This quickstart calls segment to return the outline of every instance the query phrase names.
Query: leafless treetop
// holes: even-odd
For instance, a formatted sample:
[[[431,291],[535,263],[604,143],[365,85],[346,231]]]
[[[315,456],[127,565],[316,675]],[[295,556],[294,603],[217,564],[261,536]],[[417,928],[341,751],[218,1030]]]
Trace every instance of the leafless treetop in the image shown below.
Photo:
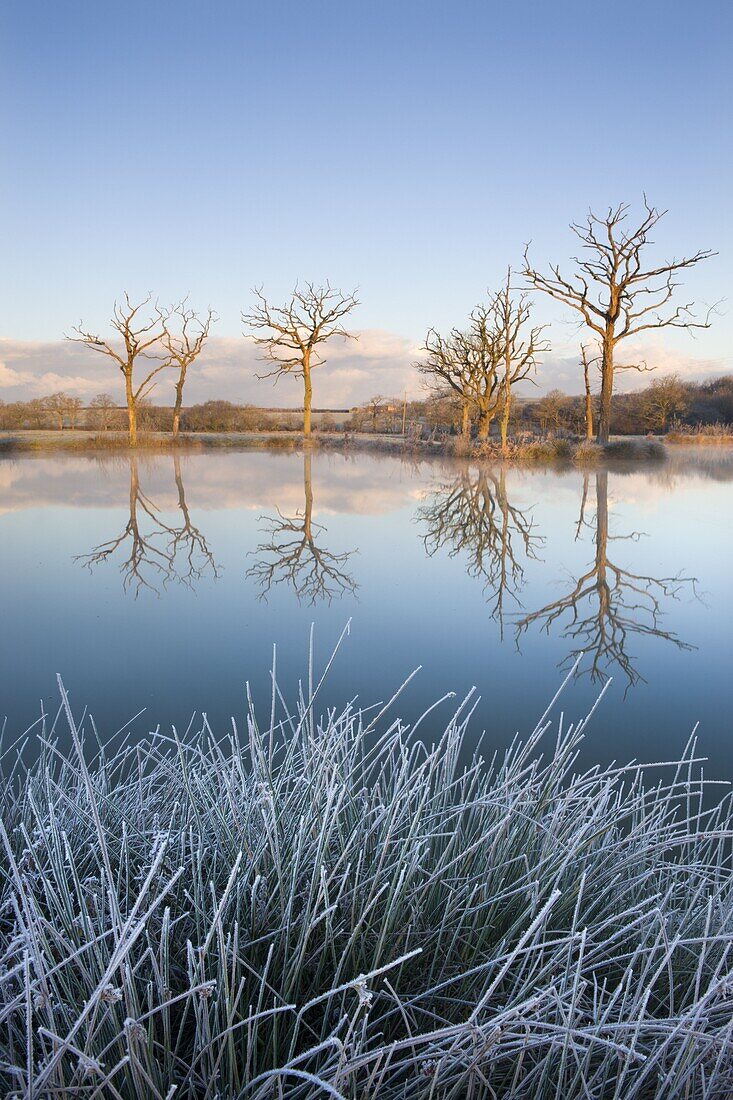
[[[306,364],[313,368],[326,361],[318,354],[318,346],[335,335],[347,339],[356,338],[343,327],[342,320],[359,304],[355,293],[345,294],[327,284],[321,287],[309,282],[295,287],[288,302],[282,306],[273,306],[264,295],[262,287],[254,288],[256,302],[250,313],[242,313],[242,321],[252,332],[251,337],[262,350],[262,358],[275,364],[273,369],[260,377],[278,376],[286,373],[303,374]]]
[[[131,376],[135,360],[140,357],[158,363],[141,382],[134,394],[135,402],[142,400],[153,389],[155,376],[169,364],[165,357],[151,353],[150,349],[161,342],[168,313],[160,308],[156,301],[147,317],[143,311],[153,302],[152,293],[135,305],[125,291],[122,303],[115,302],[111,324],[122,340],[122,349],[101,338],[97,333],[84,328],[82,322],[71,331],[75,334],[67,337],[70,341],[82,343],[96,352],[106,355],[115,361],[124,374]]]
[[[549,274],[540,273],[531,266],[526,248],[523,273],[533,286],[580,312],[586,324],[600,335],[604,335],[608,318],[617,323],[614,342],[646,330],[666,327],[709,328],[710,310],[703,320],[695,320],[690,302],[666,311],[678,285],[676,274],[717,253],[708,249],[700,250],[688,257],[667,260],[657,265],[645,266],[642,257],[651,240],[650,234],[667,212],[649,205],[645,196],[643,217],[637,225],[628,228],[629,204],[621,204],[614,208],[610,207],[602,218],[590,211],[584,223],[571,223],[571,229],[581,243],[582,253],[572,258],[577,268],[571,276],[563,276],[558,265],[550,265]]]
[[[169,355],[171,361],[185,369],[198,357],[209,335],[212,324],[218,319],[216,313],[209,307],[205,316],[201,316],[188,306],[187,299],[184,298],[170,309],[162,321],[162,343]],[[178,334],[173,332],[170,323],[172,317],[178,318],[179,330]]]
[[[490,306],[480,305],[472,310],[467,329],[453,328],[447,336],[442,336],[436,329],[429,329],[424,346],[426,358],[416,364],[419,371],[440,386],[446,384],[461,396],[478,401],[484,401],[493,394],[498,386],[498,369],[501,361],[502,349],[501,335],[493,324]]]

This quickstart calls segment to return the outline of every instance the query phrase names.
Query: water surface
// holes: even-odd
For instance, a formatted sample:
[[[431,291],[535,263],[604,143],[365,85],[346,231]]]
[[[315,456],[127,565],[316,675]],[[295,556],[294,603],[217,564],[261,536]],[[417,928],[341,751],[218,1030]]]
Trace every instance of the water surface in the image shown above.
[[[54,675],[60,672],[77,708],[88,705],[105,737],[143,707],[136,728],[187,727],[194,713],[206,712],[217,730],[244,716],[247,680],[258,705],[267,711],[273,643],[277,643],[278,677],[291,700],[304,673],[310,627],[314,623],[318,662],[322,667],[348,619],[353,629],[332,670],[324,701],[339,705],[357,694],[365,704],[388,698],[417,664],[423,667],[401,698],[398,710],[412,719],[445,692],[479,694],[473,728],[496,748],[534,724],[568,666],[581,654],[580,673],[561,704],[573,719],[586,711],[609,675],[613,678],[584,752],[589,759],[666,758],[678,752],[697,721],[711,776],[733,776],[731,654],[733,455],[709,451],[676,453],[665,465],[593,471],[499,469],[449,461],[412,463],[393,457],[330,454],[214,453],[106,458],[63,456],[0,459],[0,561],[4,590],[0,644],[0,714],[8,714],[8,730],[18,732],[58,703]],[[427,736],[436,732],[454,704],[447,702],[424,723]]]

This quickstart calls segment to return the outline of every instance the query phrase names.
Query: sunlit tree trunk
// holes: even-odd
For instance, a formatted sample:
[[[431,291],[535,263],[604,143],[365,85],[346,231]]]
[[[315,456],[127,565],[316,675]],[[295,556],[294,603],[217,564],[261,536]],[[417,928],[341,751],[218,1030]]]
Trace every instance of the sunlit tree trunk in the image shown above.
[[[470,435],[470,410],[468,401],[464,399],[462,406],[462,436],[466,439],[468,439]]]
[[[304,397],[303,431],[306,438],[311,437],[312,427],[312,386],[310,362],[310,355],[305,355],[303,363]]]
[[[593,437],[593,406],[589,374],[589,364],[587,360],[586,352],[584,347],[583,352],[584,380],[585,388],[585,412],[586,438],[591,441]]]
[[[479,419],[478,433],[478,438],[482,440],[488,440],[492,418],[491,412],[481,412]]]
[[[508,429],[511,411],[511,391],[508,385],[505,388],[504,401],[500,425],[501,435],[501,444],[502,452],[506,452],[507,448]]]
[[[183,389],[186,377],[182,377],[175,387],[176,394],[173,415],[172,429],[173,437],[177,438],[179,434],[183,393]]]
[[[610,437],[612,401],[614,373],[614,330],[613,323],[608,323],[603,339],[601,368],[602,372],[599,422],[598,426],[597,443],[602,444],[608,443]]]
[[[126,392],[128,415],[129,440],[130,446],[137,446],[137,411],[135,397],[132,382],[132,377],[131,372],[125,374]]]

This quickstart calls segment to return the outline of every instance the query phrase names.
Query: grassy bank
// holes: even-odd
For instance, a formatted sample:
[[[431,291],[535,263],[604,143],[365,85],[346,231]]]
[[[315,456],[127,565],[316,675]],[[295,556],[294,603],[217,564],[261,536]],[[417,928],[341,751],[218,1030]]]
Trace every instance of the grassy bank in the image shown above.
[[[556,439],[537,439],[521,442],[511,442],[504,453],[498,441],[467,441],[454,437],[437,440],[424,440],[408,437],[362,433],[316,433],[308,442],[309,447],[344,452],[367,452],[414,456],[451,456],[530,465],[575,463],[579,465],[593,465],[606,460],[614,461],[655,462],[663,461],[666,454],[664,444],[657,440],[633,438],[615,440],[602,447],[584,440]],[[304,436],[298,432],[204,432],[198,433],[183,433],[176,439],[169,433],[142,433],[136,450],[149,452],[221,450],[293,450],[304,446]],[[79,453],[130,452],[129,442],[126,432],[46,431],[0,432],[0,455],[43,453]]]
[[[669,433],[666,438],[669,443],[676,445],[698,445],[729,446],[733,444],[733,432],[728,425],[714,424],[712,425],[703,425],[685,430],[676,430]]]
[[[45,728],[40,761],[26,773],[5,754],[9,776],[2,793],[0,929],[0,1085],[7,1096],[151,1098],[367,1098],[619,1098],[724,1097],[733,1090],[733,903],[730,880],[731,801],[706,811],[692,744],[678,764],[576,771],[576,753],[585,728],[539,729],[497,761],[463,763],[468,704],[459,709],[432,746],[421,739],[438,724],[434,714],[412,731],[382,710],[330,712],[313,694],[288,714],[277,693],[265,724],[251,717],[247,736],[216,741],[208,729],[183,739],[159,734],[105,755],[78,731],[63,690],[64,728]],[[61,754],[55,736],[74,746]]]

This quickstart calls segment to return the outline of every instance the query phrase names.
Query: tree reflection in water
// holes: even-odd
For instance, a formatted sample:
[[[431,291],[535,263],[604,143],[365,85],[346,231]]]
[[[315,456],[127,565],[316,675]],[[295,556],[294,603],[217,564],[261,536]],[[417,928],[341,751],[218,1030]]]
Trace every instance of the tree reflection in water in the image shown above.
[[[499,621],[502,638],[504,622],[504,597],[507,593],[516,603],[525,581],[524,561],[537,558],[545,539],[537,532],[529,509],[523,510],[510,502],[507,491],[505,470],[495,471],[481,467],[473,469],[466,463],[455,479],[439,489],[430,503],[420,508],[416,517],[425,527],[423,542],[429,557],[444,548],[450,557],[463,557],[469,575],[482,580],[493,615]]]
[[[252,554],[257,559],[246,574],[261,586],[263,598],[276,585],[285,583],[293,589],[298,600],[314,604],[321,600],[331,602],[333,598],[356,592],[358,585],[344,567],[355,551],[332,553],[323,545],[322,538],[326,528],[313,522],[312,455],[307,449],[303,456],[304,509],[289,517],[277,510],[277,517],[265,519],[269,541],[260,544]]]
[[[121,534],[95,547],[89,554],[78,556],[75,560],[91,569],[100,564],[114,559],[119,550],[124,557],[119,566],[122,576],[125,591],[132,590],[136,598],[144,589],[158,594],[172,579],[191,588],[206,574],[216,579],[220,572],[203,532],[193,523],[186,499],[179,454],[173,457],[173,471],[181,523],[164,522],[160,509],[142,489],[138,456],[132,455],[129,460],[130,483],[129,496],[129,518]]]
[[[570,641],[572,647],[562,665],[571,665],[582,652],[590,656],[589,672],[594,682],[606,679],[612,666],[617,666],[627,678],[627,688],[644,679],[636,668],[628,647],[632,637],[656,637],[670,642],[680,649],[691,650],[695,648],[661,626],[665,601],[678,598],[685,589],[697,597],[696,579],[681,574],[659,578],[634,572],[617,564],[609,558],[609,543],[617,541],[637,541],[641,533],[635,532],[625,536],[609,535],[608,480],[607,470],[594,473],[596,505],[594,520],[587,520],[586,511],[590,475],[585,474],[579,519],[576,528],[576,540],[580,537],[584,528],[590,528],[595,546],[594,562],[575,582],[567,594],[517,621],[517,639],[535,623],[548,633],[557,625],[561,638]]]

